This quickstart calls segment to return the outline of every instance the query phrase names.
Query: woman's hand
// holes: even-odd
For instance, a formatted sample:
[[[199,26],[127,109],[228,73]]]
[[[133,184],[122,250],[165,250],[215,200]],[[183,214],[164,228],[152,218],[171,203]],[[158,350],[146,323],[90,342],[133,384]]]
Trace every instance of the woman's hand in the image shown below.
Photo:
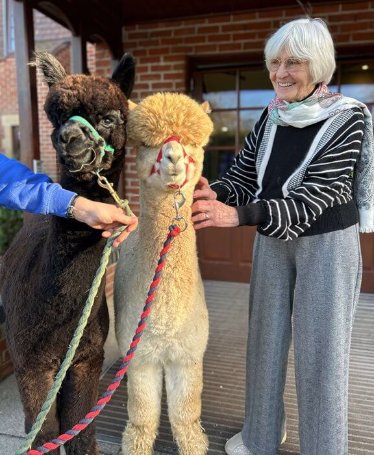
[[[238,214],[236,209],[216,200],[198,200],[192,204],[192,220],[195,230],[208,227],[235,227],[239,225],[239,221]]]
[[[208,227],[234,227],[239,225],[239,221],[238,214],[235,208],[226,205],[221,202],[217,201],[217,195],[210,187],[208,181],[205,177],[201,177],[197,185],[193,195],[195,201],[192,206],[192,220],[195,230]]]
[[[200,179],[196,186],[193,196],[194,199],[197,200],[203,199],[208,200],[216,200],[217,198],[217,194],[210,188],[208,180],[204,177],[200,177]]]
[[[110,237],[116,229],[124,225],[128,227],[117,237],[113,243],[114,248],[118,246],[127,238],[129,234],[137,228],[138,220],[136,216],[127,216],[119,207],[109,204],[93,201],[80,196],[76,200],[74,205],[73,214],[74,218],[78,221],[83,222],[95,229],[103,229],[102,236],[106,238]]]

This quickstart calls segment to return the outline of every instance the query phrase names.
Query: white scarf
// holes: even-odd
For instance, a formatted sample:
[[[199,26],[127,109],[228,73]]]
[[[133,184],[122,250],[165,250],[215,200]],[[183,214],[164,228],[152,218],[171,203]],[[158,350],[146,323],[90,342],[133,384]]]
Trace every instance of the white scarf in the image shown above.
[[[297,128],[301,128],[325,120],[338,114],[342,111],[355,107],[359,107],[363,111],[365,124],[364,129],[364,133],[361,150],[359,154],[355,171],[354,188],[354,198],[359,211],[360,221],[360,232],[374,232],[374,151],[373,128],[372,117],[366,105],[352,98],[346,97],[337,93],[330,93],[326,85],[320,85],[313,94],[303,101],[297,102],[289,103],[278,98],[274,98],[269,105],[270,120],[274,123],[283,126],[292,126]]]

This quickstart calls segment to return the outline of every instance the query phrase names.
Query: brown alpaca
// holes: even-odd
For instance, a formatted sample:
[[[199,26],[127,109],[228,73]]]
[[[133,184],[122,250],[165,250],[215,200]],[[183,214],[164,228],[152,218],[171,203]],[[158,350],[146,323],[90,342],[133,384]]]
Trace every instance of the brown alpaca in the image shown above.
[[[79,319],[100,260],[105,241],[99,232],[74,220],[54,217],[37,216],[22,228],[4,257],[1,270],[2,298],[6,315],[6,336],[25,413],[25,431],[29,431],[38,414],[62,362]],[[47,53],[37,55],[36,64],[42,71],[50,89],[45,104],[45,110],[53,126],[52,140],[61,165],[61,185],[88,198],[104,202],[112,202],[108,193],[98,186],[94,172],[98,170],[117,186],[124,159],[128,108],[127,98],[130,94],[134,78],[134,62],[131,56],[125,55],[110,79],[83,75],[67,75],[57,60]],[[35,442],[35,447],[69,429],[83,417],[95,403],[98,395],[98,383],[104,355],[103,345],[108,331],[108,312],[102,283],[79,347],[58,396]],[[68,455],[98,454],[94,426],[92,425],[64,447]],[[102,137],[96,140],[88,127],[69,118],[78,114],[90,123]],[[100,150],[103,142],[102,138],[114,148],[114,153],[107,152],[101,159]]]

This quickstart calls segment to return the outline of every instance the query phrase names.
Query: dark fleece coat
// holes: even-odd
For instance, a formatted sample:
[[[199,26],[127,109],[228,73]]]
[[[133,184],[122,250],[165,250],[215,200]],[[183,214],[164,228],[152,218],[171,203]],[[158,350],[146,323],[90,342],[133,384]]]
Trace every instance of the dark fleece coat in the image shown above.
[[[94,276],[98,268],[105,241],[100,232],[74,220],[54,217],[36,216],[24,225],[4,257],[0,276],[2,297],[6,318],[6,336],[25,413],[25,430],[29,431],[38,414],[68,349],[69,343],[76,328]],[[50,87],[45,107],[49,119],[53,125],[52,140],[61,164],[61,185],[93,200],[113,203],[107,191],[99,187],[92,171],[102,167],[102,174],[117,187],[124,160],[128,101],[134,78],[134,62],[131,56],[124,56],[111,79],[82,75],[66,75],[63,69],[55,59],[47,54],[38,55],[37,63]],[[36,447],[68,430],[82,418],[96,402],[98,394],[98,385],[104,354],[103,346],[108,332],[108,312],[102,283],[95,301],[88,323],[72,364],[67,374],[58,397],[35,443]],[[68,455],[98,454],[94,433],[93,424],[64,447]],[[100,164],[98,156],[100,141],[96,141],[86,127],[68,120],[73,115],[80,115],[90,122],[106,141],[115,148],[114,154],[107,153]],[[82,172],[70,172],[81,168]]]

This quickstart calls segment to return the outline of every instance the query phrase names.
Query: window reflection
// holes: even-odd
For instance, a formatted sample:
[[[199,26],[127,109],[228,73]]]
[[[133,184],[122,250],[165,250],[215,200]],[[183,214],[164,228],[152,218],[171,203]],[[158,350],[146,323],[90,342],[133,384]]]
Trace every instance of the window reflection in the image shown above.
[[[365,103],[374,103],[374,65],[359,63],[361,64],[354,64],[342,66],[341,73],[341,91],[344,95],[355,98]]]
[[[239,135],[239,145],[240,149],[243,148],[244,144],[245,137],[251,132],[255,124],[259,119],[263,110],[264,109],[258,109],[254,110],[243,110],[240,112]]]
[[[211,113],[211,118],[213,122],[214,126],[214,130],[209,143],[209,146],[228,146],[235,147],[235,141],[237,121],[237,116],[236,111],[219,111]]]
[[[251,70],[241,71],[239,76],[240,84],[240,107],[259,107],[266,106],[274,96],[274,91],[268,75],[268,71],[266,69],[262,70],[258,69],[253,69]]]
[[[236,77],[236,73],[232,71],[227,71],[223,72],[211,72],[203,74],[203,100],[209,101],[212,109],[227,108],[235,108],[237,104]]]
[[[205,154],[203,166],[203,175],[211,182],[221,177],[228,171],[232,164],[235,156],[234,151],[218,150],[207,150]]]

